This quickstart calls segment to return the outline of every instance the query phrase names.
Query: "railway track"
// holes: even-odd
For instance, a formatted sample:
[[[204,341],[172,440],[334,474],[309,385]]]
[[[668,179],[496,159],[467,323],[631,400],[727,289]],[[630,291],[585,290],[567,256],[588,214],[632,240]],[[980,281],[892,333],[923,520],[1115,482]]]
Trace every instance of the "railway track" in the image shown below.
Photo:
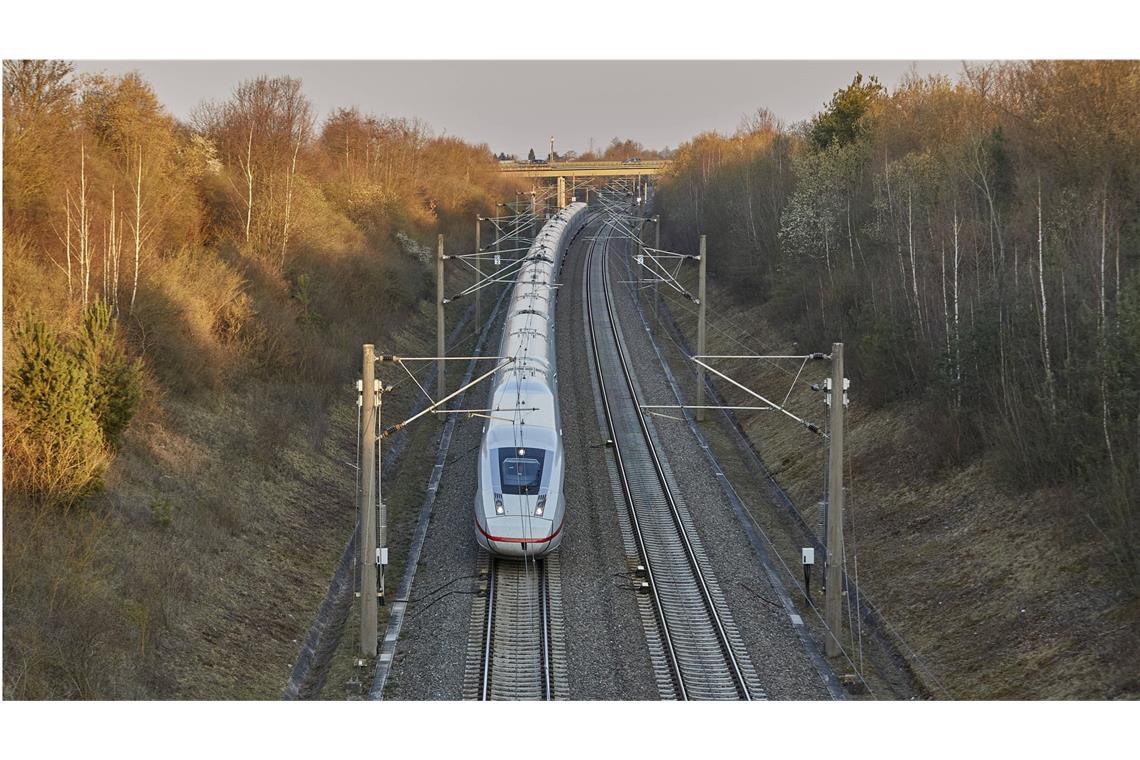
[[[750,663],[689,517],[675,493],[670,472],[660,456],[641,409],[629,361],[618,332],[606,261],[610,238],[605,229],[591,241],[587,256],[586,295],[591,346],[605,413],[616,456],[618,474],[658,624],[661,647],[672,675],[676,697],[687,700],[748,700],[765,697]]]
[[[480,559],[480,576],[484,579],[485,605],[478,605],[472,619],[465,678],[464,697],[473,700],[549,700],[566,698],[564,649],[561,639],[562,621],[558,553],[536,560],[514,560],[493,557],[484,553]]]

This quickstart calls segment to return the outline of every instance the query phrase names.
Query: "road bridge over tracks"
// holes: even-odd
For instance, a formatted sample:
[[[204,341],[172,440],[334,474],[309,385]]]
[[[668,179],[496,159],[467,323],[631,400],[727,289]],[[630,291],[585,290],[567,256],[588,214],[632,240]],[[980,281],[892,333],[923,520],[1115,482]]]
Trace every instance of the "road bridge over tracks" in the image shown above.
[[[566,204],[567,179],[571,188],[576,187],[579,180],[589,180],[594,178],[627,177],[639,178],[656,176],[668,170],[673,162],[669,160],[647,159],[646,160],[608,161],[536,161],[532,162],[504,161],[500,162],[499,169],[501,173],[514,176],[556,180],[558,188],[557,200],[558,208],[563,208]]]

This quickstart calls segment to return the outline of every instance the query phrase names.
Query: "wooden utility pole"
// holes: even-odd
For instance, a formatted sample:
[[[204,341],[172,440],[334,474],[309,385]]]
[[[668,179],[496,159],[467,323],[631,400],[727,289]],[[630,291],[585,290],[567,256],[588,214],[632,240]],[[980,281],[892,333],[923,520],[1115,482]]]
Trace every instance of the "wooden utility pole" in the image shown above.
[[[843,343],[834,343],[832,349],[832,373],[828,395],[828,402],[830,406],[830,431],[826,563],[826,622],[830,633],[826,642],[826,653],[828,657],[838,656],[842,650],[839,639],[842,623],[842,586],[844,549],[843,540],[843,510],[844,506],[843,469],[844,402],[845,398],[844,377]]]
[[[531,225],[531,235],[532,243],[537,239],[538,225],[538,218],[536,204],[536,193],[532,185],[531,198],[531,214],[532,218]]]
[[[653,335],[658,334],[660,327],[660,313],[659,286],[660,276],[656,276],[653,283],[654,314]],[[660,252],[660,216],[656,214],[653,218],[655,225],[655,249]]]
[[[638,230],[637,236],[630,239],[630,254],[632,259],[631,266],[632,270],[635,274],[636,278],[634,282],[635,288],[634,292],[635,302],[640,311],[642,307],[642,287],[643,277],[642,273],[644,256],[643,245],[641,238],[643,231],[643,225]]]
[[[706,273],[707,269],[706,236],[702,234],[700,238],[699,258],[698,319],[697,356],[705,356],[706,328]],[[697,374],[696,417],[699,422],[703,422],[705,418],[704,402],[705,390],[705,369],[698,364]]]
[[[557,199],[559,209],[565,207],[566,203],[566,178],[560,175],[557,179]]]
[[[375,380],[376,395],[376,445],[375,468],[377,531],[378,540],[375,561],[378,580],[376,596],[380,604],[384,604],[385,596],[385,570],[388,563],[387,534],[387,519],[386,508],[382,494],[382,464],[381,460],[382,446],[382,401],[384,389],[382,380]]]
[[[445,394],[445,355],[446,348],[445,344],[444,293],[444,234],[439,234],[438,239],[436,268],[437,280],[437,380],[437,398],[443,398]]]
[[[378,409],[375,376],[375,358],[374,345],[366,343],[363,347],[362,372],[359,403],[360,407],[360,473],[359,496],[360,600],[360,654],[365,657],[375,657],[377,652],[377,538],[376,534],[377,426]]]
[[[481,240],[481,225],[482,217],[477,215],[475,226],[475,258],[476,278],[475,303],[475,327],[474,332],[477,341],[481,326],[480,294],[481,290],[480,283],[482,279],[480,266]]]

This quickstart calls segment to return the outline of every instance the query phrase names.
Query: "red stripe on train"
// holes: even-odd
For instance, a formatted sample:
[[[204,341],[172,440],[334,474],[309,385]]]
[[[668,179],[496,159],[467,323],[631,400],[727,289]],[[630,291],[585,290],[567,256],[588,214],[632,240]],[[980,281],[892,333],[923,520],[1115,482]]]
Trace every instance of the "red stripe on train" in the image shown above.
[[[476,519],[476,528],[484,537],[491,541],[509,543],[546,543],[554,539],[561,531],[563,526],[561,526],[549,536],[545,538],[538,539],[507,537],[498,537],[487,533],[482,528]]]

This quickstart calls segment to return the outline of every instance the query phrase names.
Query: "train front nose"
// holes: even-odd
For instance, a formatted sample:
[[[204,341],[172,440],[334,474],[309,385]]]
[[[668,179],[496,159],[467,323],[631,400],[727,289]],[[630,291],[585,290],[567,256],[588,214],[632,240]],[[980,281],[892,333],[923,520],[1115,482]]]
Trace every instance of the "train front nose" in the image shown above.
[[[533,516],[507,515],[487,518],[487,527],[476,525],[481,543],[491,552],[502,555],[519,556],[533,556],[545,553],[556,547],[560,538],[560,530],[551,520]]]

